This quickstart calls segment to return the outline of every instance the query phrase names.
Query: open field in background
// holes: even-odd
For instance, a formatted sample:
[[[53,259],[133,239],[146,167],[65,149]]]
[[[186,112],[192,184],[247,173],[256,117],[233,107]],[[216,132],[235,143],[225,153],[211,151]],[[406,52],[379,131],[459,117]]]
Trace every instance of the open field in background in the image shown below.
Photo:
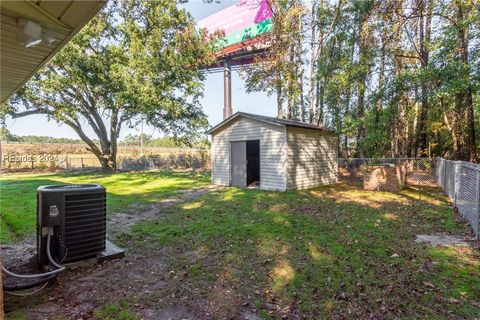
[[[2,143],[2,170],[9,172],[21,171],[25,172],[65,170],[83,170],[96,169],[100,168],[100,164],[98,160],[92,153],[88,151],[86,145],[80,144],[52,144],[48,143],[40,144],[14,143]],[[126,166],[126,170],[134,170],[140,165],[133,163],[137,160],[144,158],[155,158],[157,162],[156,167],[174,170],[177,169],[199,169],[208,170],[210,163],[210,158],[209,151],[204,149],[190,148],[150,147],[144,147],[119,145],[118,152],[118,162],[122,164],[122,159],[128,159]],[[23,159],[15,162],[6,160],[4,156],[14,156],[35,158],[35,160],[27,159]]]
[[[43,154],[66,155],[93,155],[87,149],[86,144],[71,144],[49,143],[6,143],[2,142],[2,150],[4,154],[14,154],[18,155],[27,154]],[[188,148],[152,147],[144,146],[143,151],[144,155],[155,155],[167,152],[179,152],[183,150],[194,151],[199,151],[202,149],[194,148]],[[140,156],[141,154],[142,148],[138,146],[126,146],[122,144],[119,144],[118,149],[118,153],[121,155]]]
[[[358,182],[342,182],[335,185],[285,193],[233,188],[214,191],[195,200],[160,210],[156,218],[138,223],[129,231],[116,233],[117,243],[127,249],[128,263],[114,261],[95,269],[67,273],[61,276],[58,285],[28,303],[17,302],[18,309],[10,315],[27,318],[40,305],[54,299],[73,281],[84,289],[102,292],[86,301],[65,291],[62,296],[71,306],[88,303],[93,319],[134,319],[149,318],[152,314],[188,318],[243,318],[254,313],[264,319],[295,319],[438,318],[473,319],[480,314],[480,254],[476,246],[443,248],[414,242],[416,235],[442,233],[460,236],[469,232],[468,226],[456,216],[447,198],[438,188],[412,187],[397,193],[364,191]],[[65,182],[97,182],[105,185],[109,193],[109,215],[134,204],[154,203],[179,190],[208,184],[208,176],[185,174],[149,172],[112,175],[12,175],[2,180],[2,198],[11,197],[15,199],[7,208],[26,202],[25,209],[33,216],[35,187],[39,184]],[[23,230],[33,233],[32,224]]]
[[[208,175],[187,173],[157,172],[149,172],[147,173],[91,173],[87,174],[81,173],[37,174],[3,174],[0,178],[0,239],[2,243],[17,241],[23,237],[34,233],[36,222],[36,189],[40,186],[67,183],[97,183],[106,187],[108,192],[107,199],[108,213],[123,212],[140,209],[142,205],[151,204],[170,196],[175,195],[178,191],[206,185],[210,182]]]

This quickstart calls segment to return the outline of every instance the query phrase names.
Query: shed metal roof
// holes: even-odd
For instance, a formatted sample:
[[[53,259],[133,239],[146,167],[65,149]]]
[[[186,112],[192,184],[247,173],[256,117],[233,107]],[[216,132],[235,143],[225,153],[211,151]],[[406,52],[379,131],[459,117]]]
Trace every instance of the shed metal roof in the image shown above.
[[[241,116],[268,123],[281,126],[286,126],[304,128],[324,131],[334,133],[336,132],[334,130],[328,129],[322,126],[318,126],[313,124],[305,123],[300,121],[281,119],[273,117],[265,116],[242,112],[237,112],[221,122],[207,131],[207,134],[210,134],[217,130],[226,125],[235,119]]]

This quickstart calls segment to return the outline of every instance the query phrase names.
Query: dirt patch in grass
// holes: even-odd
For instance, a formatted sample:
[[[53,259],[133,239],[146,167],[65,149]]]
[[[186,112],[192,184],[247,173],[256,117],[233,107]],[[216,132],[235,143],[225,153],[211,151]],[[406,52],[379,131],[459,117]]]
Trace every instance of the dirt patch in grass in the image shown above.
[[[178,196],[166,198],[153,205],[146,207],[141,205],[134,209],[130,208],[129,212],[122,212],[116,213],[110,217],[107,222],[107,230],[111,232],[111,234],[125,232],[129,231],[131,227],[139,221],[151,219],[161,213],[163,209],[185,202],[191,201],[211,191],[220,189],[218,186],[211,185],[206,187],[199,187],[188,190],[180,190]]]
[[[74,319],[89,319],[93,317],[100,318],[103,313],[94,314],[95,309],[112,301],[117,303],[122,301],[124,308],[130,305],[122,299],[135,292],[135,300],[141,300],[143,296],[166,287],[167,283],[163,280],[163,275],[167,273],[163,262],[162,253],[146,250],[127,250],[127,258],[117,261],[110,262],[90,268],[76,268],[63,273],[48,291],[48,298],[44,295],[35,295],[32,301],[31,297],[6,296],[5,306],[6,312],[20,313],[18,308],[27,307],[22,312],[30,319],[53,319],[52,315]],[[214,190],[220,190],[215,186],[209,186],[179,191],[178,196],[167,198],[147,208],[141,206],[137,211],[130,213],[120,213],[110,216],[107,222],[108,237],[112,238],[116,234],[122,234],[125,238],[132,225],[140,221],[154,218],[160,215],[169,207],[194,200],[203,195]],[[35,241],[34,237],[28,237],[24,243],[2,245],[2,258],[5,265],[15,267],[15,271],[19,273],[36,273],[35,250]],[[183,306],[170,306],[159,311],[144,304],[140,305],[135,302],[132,308],[149,319],[171,318],[175,319],[182,314],[188,318],[188,313]],[[158,318],[160,311],[163,316]],[[33,308],[27,306],[35,304]]]
[[[449,235],[443,234],[439,234],[435,235],[417,235],[415,241],[419,243],[428,243],[434,246],[444,247],[465,246],[469,247],[470,243],[476,242],[472,239],[466,239],[463,237]]]
[[[110,215],[107,220],[107,239],[115,239],[115,234],[128,232],[133,225],[139,221],[151,219],[160,214],[167,208],[185,202],[191,201],[213,190],[220,190],[218,186],[211,185],[206,187],[198,187],[187,190],[180,190],[177,196],[166,198],[153,205],[148,206],[137,204],[134,211],[130,206],[128,212],[121,212]],[[32,257],[36,254],[36,241],[34,236],[28,236],[18,243],[7,244],[1,246],[1,252],[3,260],[7,265],[13,265],[27,270],[29,265],[34,264]]]

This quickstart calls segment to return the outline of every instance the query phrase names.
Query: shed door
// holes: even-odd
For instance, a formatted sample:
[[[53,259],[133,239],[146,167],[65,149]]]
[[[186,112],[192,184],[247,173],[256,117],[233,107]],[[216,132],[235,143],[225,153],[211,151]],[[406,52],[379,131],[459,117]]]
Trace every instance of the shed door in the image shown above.
[[[246,141],[239,141],[237,142],[231,142],[231,185],[238,187],[246,187],[246,165],[247,161],[246,156]]]

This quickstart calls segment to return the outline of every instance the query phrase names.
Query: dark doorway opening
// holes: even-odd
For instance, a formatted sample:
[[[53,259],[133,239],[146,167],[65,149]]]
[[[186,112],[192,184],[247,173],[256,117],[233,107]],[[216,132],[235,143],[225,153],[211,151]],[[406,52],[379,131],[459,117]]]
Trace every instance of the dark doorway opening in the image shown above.
[[[254,185],[259,186],[260,180],[260,140],[250,140],[246,142],[247,172],[247,186]]]

